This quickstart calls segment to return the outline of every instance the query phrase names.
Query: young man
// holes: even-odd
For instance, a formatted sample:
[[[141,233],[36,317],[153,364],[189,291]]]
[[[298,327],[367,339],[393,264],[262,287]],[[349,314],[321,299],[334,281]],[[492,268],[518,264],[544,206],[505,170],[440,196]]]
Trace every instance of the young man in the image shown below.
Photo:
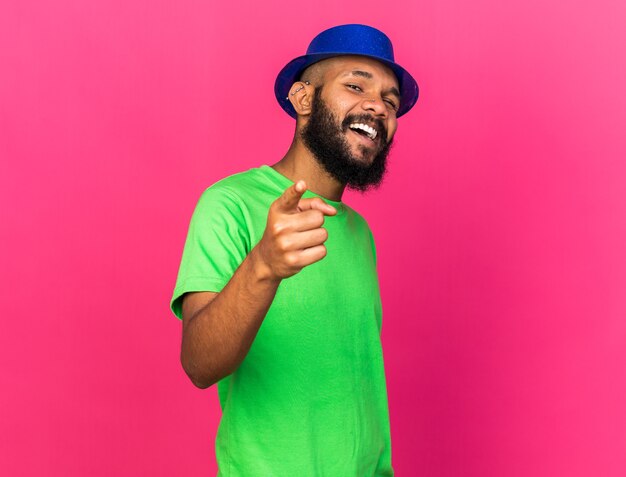
[[[340,200],[346,186],[364,191],[381,183],[389,150],[397,127],[397,119],[415,104],[419,92],[415,80],[394,61],[391,42],[382,32],[364,25],[341,25],[322,32],[311,43],[306,54],[292,61],[279,73],[274,90],[281,107],[296,120],[296,132],[287,154],[272,167],[265,165],[223,179],[205,190],[193,214],[171,306],[175,314],[183,320],[182,365],[194,384],[203,389],[217,382],[223,414],[215,443],[220,477],[392,476],[389,422],[380,334],[381,308],[373,237],[365,220]]]

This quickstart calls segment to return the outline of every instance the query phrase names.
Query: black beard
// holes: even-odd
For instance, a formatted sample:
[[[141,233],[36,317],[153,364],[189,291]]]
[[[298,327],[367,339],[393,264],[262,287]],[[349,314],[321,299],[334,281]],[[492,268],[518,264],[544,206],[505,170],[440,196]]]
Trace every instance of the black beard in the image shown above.
[[[347,116],[339,126],[332,112],[321,98],[321,87],[315,89],[310,117],[306,125],[302,128],[301,135],[304,144],[312,153],[327,173],[349,188],[363,192],[381,185],[386,169],[387,156],[392,145],[392,140],[387,141],[387,131],[382,121],[367,114]],[[381,138],[378,149],[369,149],[362,145],[359,148],[363,156],[361,160],[352,154],[350,145],[344,134],[349,130],[349,125],[355,122],[363,122],[367,124],[374,124],[378,132],[377,138]],[[365,163],[373,154],[373,158],[370,164]]]

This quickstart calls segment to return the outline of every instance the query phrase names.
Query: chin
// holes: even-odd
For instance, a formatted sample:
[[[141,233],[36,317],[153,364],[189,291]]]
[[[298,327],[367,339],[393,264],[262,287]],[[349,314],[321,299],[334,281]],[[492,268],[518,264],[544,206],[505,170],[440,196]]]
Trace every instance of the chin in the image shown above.
[[[361,146],[355,151],[353,151],[353,157],[358,163],[371,164],[376,156],[377,151],[370,149],[365,149]]]

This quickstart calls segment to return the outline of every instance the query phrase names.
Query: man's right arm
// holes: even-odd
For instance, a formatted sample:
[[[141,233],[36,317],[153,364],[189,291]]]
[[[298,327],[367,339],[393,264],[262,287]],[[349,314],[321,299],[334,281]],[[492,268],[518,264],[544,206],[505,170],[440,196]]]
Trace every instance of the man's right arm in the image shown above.
[[[266,228],[260,241],[245,258],[220,293],[206,292],[185,293],[182,304],[183,336],[181,351],[181,360],[184,370],[197,387],[206,388],[235,371],[247,354],[273,300],[281,280],[297,273],[304,267],[320,260],[327,254],[323,243],[327,238],[327,232],[322,227],[325,215],[334,215],[337,211],[319,198],[300,199],[307,187],[302,180],[287,189],[270,207]]]

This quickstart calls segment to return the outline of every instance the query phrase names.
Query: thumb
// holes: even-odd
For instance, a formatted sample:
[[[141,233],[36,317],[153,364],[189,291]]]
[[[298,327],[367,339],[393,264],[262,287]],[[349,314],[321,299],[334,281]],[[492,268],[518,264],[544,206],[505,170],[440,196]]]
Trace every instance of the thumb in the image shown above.
[[[286,189],[276,202],[280,210],[287,212],[297,211],[297,207],[300,199],[307,188],[306,184],[303,180],[299,180],[293,184],[293,185]]]

